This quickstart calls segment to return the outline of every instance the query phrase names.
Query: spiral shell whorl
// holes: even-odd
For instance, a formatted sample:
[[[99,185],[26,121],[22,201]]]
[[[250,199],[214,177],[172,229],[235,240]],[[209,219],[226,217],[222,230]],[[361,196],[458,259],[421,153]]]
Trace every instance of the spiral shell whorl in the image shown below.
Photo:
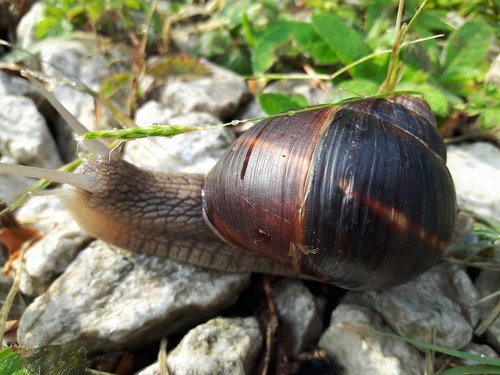
[[[207,220],[224,240],[234,246],[250,249],[283,265],[316,279],[349,288],[369,289],[399,284],[417,276],[437,261],[444,251],[452,231],[455,214],[455,195],[452,181],[444,163],[445,149],[428,106],[418,98],[392,97],[385,99],[371,99],[263,121],[239,138],[208,176],[204,188],[204,209]]]

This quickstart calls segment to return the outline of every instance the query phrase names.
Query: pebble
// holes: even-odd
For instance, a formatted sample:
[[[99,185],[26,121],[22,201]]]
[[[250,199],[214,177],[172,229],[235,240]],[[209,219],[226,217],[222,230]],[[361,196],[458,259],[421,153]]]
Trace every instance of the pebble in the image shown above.
[[[211,317],[237,299],[239,293],[249,282],[249,274],[227,274],[202,269],[159,257],[134,254],[116,249],[100,241],[95,241],[79,255],[60,277],[53,282],[47,291],[35,299],[22,316],[18,333],[19,341],[22,345],[62,344],[85,346],[89,353],[115,351],[134,348],[148,343]]]
[[[404,342],[367,333],[357,332],[351,328],[360,328],[375,329],[381,331],[389,331],[378,314],[369,308],[352,304],[346,304],[342,303],[336,307],[331,316],[330,325],[320,338],[319,346],[326,350],[330,357],[340,364],[343,369],[342,375],[359,375],[363,374],[378,375],[419,375],[423,373],[423,361],[417,350]]]
[[[487,216],[496,220],[500,220],[500,173],[500,150],[491,144],[482,142],[477,143],[453,145],[447,147],[447,165],[453,178],[456,187],[457,199],[459,207]]]
[[[296,279],[283,278],[273,284],[272,288],[274,299],[280,320],[283,325],[283,331],[285,335],[285,346],[287,353],[295,355],[301,353],[305,349],[318,340],[322,330],[321,311],[319,310],[314,297],[307,287],[301,281]]]
[[[163,172],[208,173],[233,141],[234,137],[230,131],[224,128],[218,128],[209,130],[193,132],[179,135],[170,138],[158,137],[136,140],[127,144],[125,155],[125,160],[146,169]],[[165,105],[156,101],[148,101],[136,111],[135,122],[141,126],[148,126],[156,123],[161,124],[192,125],[203,127],[220,124],[219,120],[207,113],[201,112],[195,112],[183,115],[176,115]]]
[[[261,349],[262,337],[257,320],[251,316],[247,318],[215,318],[194,328],[186,334],[177,347],[167,355],[168,370],[171,375],[189,374],[206,375],[226,374],[237,375],[251,374],[252,369],[256,369],[256,359]],[[155,363],[135,375],[160,375],[159,363]]]
[[[457,349],[463,347],[472,340],[473,328],[477,324],[479,317],[477,308],[471,305],[476,302],[479,296],[467,274],[461,268],[443,264],[439,264],[413,281],[398,287],[364,292],[350,292],[344,297],[344,302],[357,304],[369,307],[378,312],[384,320],[395,332],[404,337],[426,341],[433,329],[435,333],[435,343]]]
[[[167,105],[177,114],[188,114],[194,112],[207,112],[219,119],[224,119],[230,116],[234,113],[245,96],[249,94],[245,81],[238,75],[228,70],[207,62],[203,63],[212,71],[211,75],[187,79],[181,78],[171,78],[161,91],[159,100]]]
[[[33,101],[27,97],[15,95],[6,95],[0,97],[0,108],[2,115],[0,118],[0,154],[11,158],[18,164],[49,168],[56,168],[60,166],[62,162],[59,156],[57,148],[48,128],[45,119],[39,112]]]

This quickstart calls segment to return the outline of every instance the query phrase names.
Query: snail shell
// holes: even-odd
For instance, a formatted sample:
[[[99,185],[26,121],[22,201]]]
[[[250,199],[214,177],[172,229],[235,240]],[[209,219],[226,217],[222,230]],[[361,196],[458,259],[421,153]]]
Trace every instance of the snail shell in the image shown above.
[[[237,140],[208,175],[203,190],[203,211],[207,222],[224,241],[233,246],[252,250],[273,261],[314,279],[348,288],[371,289],[400,284],[414,278],[435,264],[443,254],[451,237],[456,213],[456,201],[453,181],[445,165],[446,151],[431,110],[424,100],[407,96],[396,96],[383,99],[368,99],[261,121]]]

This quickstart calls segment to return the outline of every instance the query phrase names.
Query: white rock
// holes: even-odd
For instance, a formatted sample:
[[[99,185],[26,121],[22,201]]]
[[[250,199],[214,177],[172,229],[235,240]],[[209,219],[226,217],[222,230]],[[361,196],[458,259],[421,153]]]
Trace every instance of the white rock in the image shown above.
[[[319,346],[325,349],[329,355],[343,367],[342,374],[349,375],[402,375],[423,374],[423,361],[416,349],[401,341],[353,331],[349,326],[357,328],[372,328],[385,331],[389,330],[383,324],[379,316],[369,308],[348,304],[341,304],[332,312],[330,326],[323,334],[319,342]]]
[[[284,328],[286,349],[288,354],[298,354],[318,339],[322,329],[322,325],[320,313],[316,305],[314,296],[304,285],[301,280],[283,278],[273,284],[272,290],[279,317],[283,324]]]
[[[322,90],[314,86],[313,84],[300,81],[288,80],[280,80],[273,82],[266,87],[263,92],[266,93],[281,93],[290,96],[296,95],[300,95],[304,97],[310,105],[317,105],[325,103],[330,100],[330,93]]]
[[[66,343],[85,346],[89,352],[105,352],[137,347],[169,334],[192,323],[202,321],[234,302],[240,290],[248,284],[249,274],[226,274],[201,269],[159,257],[134,254],[112,248],[100,241],[94,241],[91,246],[82,251],[76,259],[45,293],[35,299],[22,316],[18,333],[20,344],[31,346],[46,344]]]
[[[22,48],[26,49],[36,41],[34,30],[37,23],[41,21],[44,17],[45,5],[42,1],[36,1],[32,6],[29,11],[25,14],[18,24],[16,32],[17,36],[17,45]]]
[[[78,84],[83,84],[94,90],[98,90],[101,82],[105,79],[110,72],[106,58],[96,50],[95,42],[91,41],[69,39],[67,40],[55,40],[46,44],[41,52],[40,57],[44,73],[51,78],[65,80],[73,80]]]
[[[105,56],[96,49],[95,39],[88,40],[80,39],[47,41],[40,53],[40,58],[44,74],[56,81],[69,82],[74,82],[79,85],[84,85],[93,90],[98,92],[102,81],[118,70],[125,69],[129,61],[129,56],[119,48],[110,49],[111,56]],[[110,111],[101,105],[97,113],[94,97],[88,94],[68,86],[57,85],[53,90],[54,95],[68,111],[74,115],[81,123],[91,130],[112,128],[118,126]],[[76,150],[76,144],[72,142],[73,136],[72,132],[64,120],[60,117],[54,121],[59,138],[58,143],[65,158],[69,160]],[[110,64],[110,61],[119,61],[120,64]]]
[[[478,294],[467,274],[458,267],[439,264],[413,281],[399,287],[363,292],[349,292],[344,298],[344,302],[358,304],[372,308],[380,314],[388,325],[401,336],[425,341],[429,332],[434,328],[436,336],[436,343],[458,349],[464,346],[472,339],[473,327],[477,324],[479,317],[477,308],[470,305],[478,300]]]
[[[165,172],[206,173],[211,169],[234,139],[231,132],[223,128],[199,131],[168,138],[158,137],[133,141],[126,145],[125,160],[146,169]],[[175,116],[169,108],[157,101],[149,101],[136,111],[135,122],[141,126],[148,126],[155,123],[168,124],[206,126],[220,123],[217,119],[207,113],[193,113],[186,115]]]
[[[226,374],[238,375],[250,374],[255,365],[255,360],[261,348],[262,336],[260,332],[258,323],[254,317],[246,318],[216,318],[196,327],[189,332],[172,352],[168,354],[167,361],[170,375],[193,374],[201,375]],[[160,375],[159,364],[155,363],[136,375]]]
[[[0,172],[0,200],[9,204],[13,202],[18,194],[22,191],[28,188],[37,181],[30,178],[25,177],[2,172]],[[10,157],[2,156],[0,158],[0,162],[11,164],[16,164],[15,160]]]
[[[482,270],[475,282],[476,287],[481,297],[485,297],[498,291],[500,283],[500,272],[489,270]],[[500,318],[498,318],[487,328],[486,335],[490,343],[500,354]],[[500,301],[500,297],[498,295],[497,297],[480,304],[479,306],[483,320],[493,310],[496,304]]]
[[[54,141],[48,129],[44,118],[38,111],[32,100],[22,96],[7,95],[0,97],[0,110],[2,114],[0,117],[0,154],[8,156],[14,159],[17,164],[24,164],[48,168],[57,168],[62,164]]]
[[[500,150],[491,144],[477,142],[479,143],[465,144],[454,146],[448,146],[447,151],[447,164],[453,178],[456,188],[458,204],[461,207],[492,218],[500,221]]]
[[[19,222],[39,230],[44,235],[25,252],[25,268],[21,277],[20,290],[25,294],[32,296],[38,295],[44,292],[53,280],[61,274],[75,258],[80,250],[93,239],[81,230],[55,196],[43,195],[45,196],[34,196],[16,211],[16,217]]]
[[[24,294],[31,296],[39,295],[46,291],[52,281],[65,270],[74,259],[80,250],[90,243],[92,239],[89,235],[83,233],[75,221],[66,214],[66,220],[57,224],[53,229],[34,244],[30,248],[25,254],[25,267],[21,278],[20,289]]]
[[[49,195],[42,195],[40,196],[34,195],[24,204],[20,208],[16,210],[16,218],[22,223],[29,225],[42,232],[48,233],[66,220],[69,215],[57,197]]]
[[[495,84],[499,86],[500,86],[500,54],[496,56],[496,57],[493,61],[488,72],[487,73],[485,77],[485,82],[487,82]]]
[[[9,75],[9,74],[0,71],[0,96],[11,95],[18,95],[22,96],[33,95],[37,95],[36,90],[25,80],[19,77]]]
[[[244,96],[248,94],[246,83],[241,77],[230,71],[212,64],[205,62],[212,72],[211,76],[206,76],[186,79],[180,78],[170,78],[160,95],[160,101],[168,105],[176,114],[188,114],[192,112],[207,112],[220,119],[224,118],[233,114],[242,100]]]
[[[14,299],[13,303],[10,309],[8,315],[8,319],[11,320],[19,319],[26,307],[26,303],[19,293],[17,294]],[[5,300],[11,288],[13,283],[13,279],[7,276],[2,273],[0,276],[0,306],[4,306]]]

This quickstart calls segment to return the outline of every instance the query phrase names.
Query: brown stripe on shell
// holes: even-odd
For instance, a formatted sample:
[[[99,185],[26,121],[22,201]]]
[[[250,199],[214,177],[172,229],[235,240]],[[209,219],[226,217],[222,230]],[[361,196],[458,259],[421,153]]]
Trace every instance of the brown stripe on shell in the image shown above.
[[[339,181],[339,187],[345,195],[358,201],[370,209],[376,215],[386,222],[390,223],[393,228],[399,232],[408,233],[424,242],[431,248],[444,255],[448,241],[442,240],[436,235],[430,232],[425,228],[412,221],[407,215],[393,207],[382,203],[373,198],[355,190],[349,180],[343,179]]]
[[[331,121],[338,107],[329,107],[323,109],[265,120],[257,124],[235,142],[231,148],[211,172],[207,178],[203,191],[204,197],[204,213],[210,226],[214,228],[220,237],[233,246],[251,249],[281,264],[289,266],[297,265],[297,258],[289,255],[290,243],[303,243],[304,235],[302,226],[305,219],[304,205],[307,197],[314,161],[318,146],[318,140]]]

